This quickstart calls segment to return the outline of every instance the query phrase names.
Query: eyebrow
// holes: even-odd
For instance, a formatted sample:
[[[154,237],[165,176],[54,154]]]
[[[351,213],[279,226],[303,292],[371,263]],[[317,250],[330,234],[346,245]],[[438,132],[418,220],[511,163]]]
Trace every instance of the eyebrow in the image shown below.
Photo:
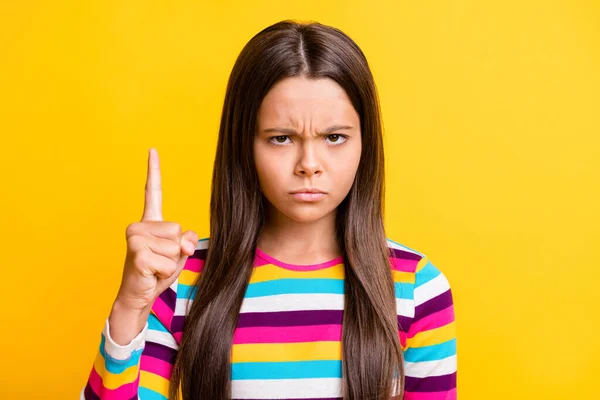
[[[271,128],[263,130],[264,133],[275,132],[290,134],[298,134],[295,130],[290,128],[286,128],[274,127],[275,128]],[[323,134],[328,134],[335,131],[347,129],[353,129],[353,127],[352,126],[344,125],[336,125],[326,128],[323,132],[319,132]]]

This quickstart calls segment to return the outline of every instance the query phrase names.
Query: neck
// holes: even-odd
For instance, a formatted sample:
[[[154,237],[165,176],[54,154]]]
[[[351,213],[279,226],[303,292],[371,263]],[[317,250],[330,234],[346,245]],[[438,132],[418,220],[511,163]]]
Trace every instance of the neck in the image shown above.
[[[301,222],[290,219],[278,211],[270,209],[257,246],[266,253],[278,259],[302,261],[306,263],[318,262],[335,258],[341,254],[335,236],[335,228],[336,210],[317,220],[306,222]]]

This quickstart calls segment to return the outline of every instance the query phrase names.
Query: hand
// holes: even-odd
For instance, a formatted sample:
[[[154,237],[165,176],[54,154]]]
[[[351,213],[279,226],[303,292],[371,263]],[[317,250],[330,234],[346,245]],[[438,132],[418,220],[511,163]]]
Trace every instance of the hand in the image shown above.
[[[123,324],[127,321],[136,328],[130,331],[121,341],[127,343],[143,328],[155,299],[175,281],[181,272],[189,256],[194,253],[198,239],[197,234],[190,230],[183,233],[180,223],[164,221],[162,214],[162,193],[160,168],[158,155],[155,149],[151,148],[149,153],[144,210],[141,221],[128,225],[126,231],[127,251],[120,288],[110,316],[111,336],[115,336],[112,331],[125,331]],[[123,321],[120,327],[113,326],[113,321]]]

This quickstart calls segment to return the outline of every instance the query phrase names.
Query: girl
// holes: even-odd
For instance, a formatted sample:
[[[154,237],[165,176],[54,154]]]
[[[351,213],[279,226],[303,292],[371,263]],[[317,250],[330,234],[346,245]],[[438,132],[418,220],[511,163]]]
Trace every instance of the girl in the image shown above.
[[[180,224],[163,220],[159,161],[155,149],[150,150],[143,220],[127,226],[127,253],[121,285],[102,333],[99,350],[81,399],[164,399],[177,400],[268,399],[431,400],[456,399],[456,351],[454,313],[451,289],[445,276],[422,254],[387,238],[383,227],[384,163],[381,120],[376,89],[366,58],[358,46],[340,30],[322,24],[282,21],[264,29],[248,42],[235,63],[227,87],[212,178],[210,237],[200,240],[192,230],[182,234]]]

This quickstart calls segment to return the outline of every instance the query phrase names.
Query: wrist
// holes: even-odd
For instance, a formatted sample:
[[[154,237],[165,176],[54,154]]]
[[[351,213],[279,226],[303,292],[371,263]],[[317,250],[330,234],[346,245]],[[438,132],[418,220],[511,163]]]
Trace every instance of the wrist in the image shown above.
[[[119,296],[117,296],[112,306],[111,313],[115,312],[119,314],[124,314],[134,319],[146,319],[149,314],[151,310],[152,304],[144,306],[137,304],[132,304],[132,302],[125,299]]]
[[[137,309],[130,307],[118,300],[114,301],[109,318],[110,334],[115,343],[123,346],[129,344],[143,329],[147,321],[151,307],[148,307],[144,309]]]

